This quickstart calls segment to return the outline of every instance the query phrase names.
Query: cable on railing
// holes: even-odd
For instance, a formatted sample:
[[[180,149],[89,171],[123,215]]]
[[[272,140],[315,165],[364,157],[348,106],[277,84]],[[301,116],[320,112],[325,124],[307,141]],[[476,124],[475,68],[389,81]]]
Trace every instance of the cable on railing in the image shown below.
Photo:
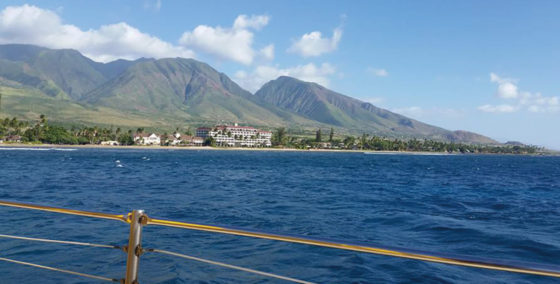
[[[0,257],[0,261],[10,262],[12,263],[29,266],[58,272],[68,274],[80,276],[93,279],[101,280],[111,282],[121,282],[121,280],[117,279],[100,276],[84,273],[67,270],[48,266],[42,265],[26,262]]]
[[[144,215],[141,221],[142,225],[156,225],[227,234],[296,243],[347,250],[412,259],[462,266],[512,272],[560,278],[560,270],[557,266],[528,264],[519,262],[514,264],[510,261],[497,261],[477,260],[469,259],[465,257],[451,257],[439,256],[433,253],[423,252],[415,250],[396,248],[388,248],[374,247],[367,245],[355,244],[348,242],[341,242],[317,239],[305,237],[284,235],[253,231],[242,229],[192,223],[155,219]],[[97,218],[109,219],[131,223],[132,219],[131,214],[125,215],[119,215],[75,210],[52,207],[11,202],[0,200],[0,205],[13,207],[30,209]],[[545,269],[534,268],[539,266]]]
[[[464,257],[448,257],[438,256],[432,253],[392,248],[388,248],[372,247],[368,245],[354,244],[347,242],[341,242],[317,239],[299,236],[290,236],[253,231],[241,229],[218,226],[172,221],[147,218],[146,225],[156,225],[219,233],[232,235],[243,236],[303,244],[353,251],[404,258],[469,267],[482,268],[487,269],[553,277],[560,278],[560,269],[556,267],[553,269],[540,269],[508,264],[502,260],[503,264],[500,264],[489,261],[470,260]]]
[[[11,207],[28,209],[58,213],[74,215],[89,217],[107,219],[121,221],[129,223],[128,215],[119,215],[102,213],[77,210],[46,206],[30,204],[19,203],[15,202],[3,201],[0,200],[0,205]]]
[[[255,274],[268,277],[274,278],[291,282],[305,284],[313,284],[313,282],[306,281],[280,275],[261,271],[242,267],[205,259],[165,250],[155,249],[142,249],[146,252],[152,252],[157,253],[174,256],[182,258],[196,261],[237,270]]]
[[[91,243],[79,242],[72,241],[56,240],[40,238],[36,238],[19,236],[0,234],[0,238],[5,238],[22,240],[33,241],[42,242],[53,243],[66,244],[84,246],[94,247],[105,248],[110,248],[122,250],[122,247],[113,245],[108,245]]]

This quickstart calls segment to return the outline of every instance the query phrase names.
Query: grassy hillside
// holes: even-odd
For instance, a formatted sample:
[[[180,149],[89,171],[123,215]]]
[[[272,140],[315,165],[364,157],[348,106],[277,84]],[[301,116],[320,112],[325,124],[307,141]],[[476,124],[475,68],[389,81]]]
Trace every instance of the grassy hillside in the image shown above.
[[[468,135],[464,132],[455,133],[435,126],[429,125],[377,107],[370,104],[342,94],[337,93],[315,83],[301,81],[294,78],[283,76],[264,85],[255,95],[258,99],[309,119],[346,129],[352,133],[361,132],[390,137],[405,138],[419,137],[440,140],[461,142],[492,143],[497,143],[486,137],[479,135]]]
[[[0,45],[0,63],[6,66],[0,68],[9,72],[3,72],[0,76],[7,77],[16,77],[15,81],[27,86],[38,88],[42,91],[52,96],[59,95],[76,100],[80,100],[82,96],[96,88],[105,82],[121,73],[136,62],[133,61],[119,60],[106,64],[95,62],[75,50],[66,49],[56,50],[28,45],[11,44],[7,45]],[[15,70],[17,65],[25,73],[33,78],[25,78],[15,75],[23,73],[19,70]],[[40,84],[47,85],[52,89],[40,88]]]
[[[100,105],[112,108],[116,108],[130,112],[139,112],[156,116],[169,115],[191,122],[208,122],[212,124],[224,122],[230,123],[235,122],[254,125],[265,125],[270,127],[294,125],[321,125],[314,122],[278,110],[272,111],[265,107],[257,104],[251,100],[252,95],[240,87],[223,74],[216,71],[207,64],[190,59],[161,59],[141,62],[131,67],[119,76],[103,85],[86,96],[84,102],[94,105]]]
[[[322,86],[288,77],[281,77],[266,84],[254,95],[243,89],[225,75],[203,62],[183,58],[120,60],[104,64],[93,61],[74,50],[55,50],[29,45],[0,45],[0,90],[4,95],[1,115],[17,116],[23,119],[35,119],[41,114],[45,114],[53,120],[64,124],[111,125],[115,126],[172,129],[186,125],[212,125],[222,123],[237,123],[266,128],[286,127],[298,133],[310,133],[320,128],[324,129],[335,128],[336,133],[354,135],[363,133],[403,139],[414,138],[426,138],[456,142],[497,143],[492,139],[473,133],[461,131],[454,132],[420,122],[330,90]]]
[[[144,126],[157,126],[158,122],[142,116],[122,113],[113,109],[102,107],[95,107],[82,105],[65,99],[54,98],[49,96],[34,89],[26,88],[22,88],[0,87],[0,93],[2,93],[2,99],[0,113],[0,117],[16,117],[26,120],[37,120],[40,114],[45,114],[50,120],[64,124],[107,125],[139,127]],[[162,125],[166,121],[159,121]]]

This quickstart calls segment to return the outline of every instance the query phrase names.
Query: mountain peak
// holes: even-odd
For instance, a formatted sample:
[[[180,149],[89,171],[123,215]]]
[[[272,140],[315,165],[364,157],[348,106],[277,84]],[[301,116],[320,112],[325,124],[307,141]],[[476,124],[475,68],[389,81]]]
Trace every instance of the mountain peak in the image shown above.
[[[372,133],[389,137],[404,138],[416,137],[441,140],[468,142],[489,142],[493,140],[477,134],[464,132],[454,132],[420,122],[375,106],[369,103],[330,90],[316,83],[306,82],[287,76],[281,76],[277,79],[267,83],[255,93],[255,97],[282,109],[302,116],[309,119],[347,129],[353,132]]]
[[[189,122],[209,124],[220,122],[237,122],[266,127],[288,126],[307,130],[330,127],[338,127],[342,133],[354,134],[363,133],[404,139],[413,137],[462,142],[490,141],[483,136],[466,132],[453,132],[408,118],[374,106],[369,103],[332,91],[318,84],[287,76],[281,76],[267,83],[253,95],[240,87],[227,76],[203,62],[186,58],[140,59],[132,61],[122,59],[106,63],[96,62],[71,49],[58,50],[29,45],[14,45],[0,45],[0,86],[17,89],[21,94],[44,97],[61,104],[76,104],[78,108],[86,106],[107,110],[119,115],[122,124],[130,117],[139,115],[153,124],[169,125],[172,121],[182,123]],[[62,113],[57,106],[51,106],[51,113]],[[62,120],[79,120],[80,114],[75,114],[72,118],[67,117]],[[23,100],[15,103],[21,109],[25,104]]]

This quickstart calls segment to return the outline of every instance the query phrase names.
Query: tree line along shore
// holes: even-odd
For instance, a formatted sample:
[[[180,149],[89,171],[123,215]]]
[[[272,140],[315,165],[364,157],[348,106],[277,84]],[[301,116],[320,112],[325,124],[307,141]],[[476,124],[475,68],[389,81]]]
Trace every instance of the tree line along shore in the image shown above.
[[[545,154],[549,152],[542,147],[520,144],[483,145],[458,143],[418,139],[395,139],[365,134],[358,136],[347,135],[342,137],[337,136],[332,128],[324,135],[322,130],[318,129],[314,136],[292,135],[283,127],[272,130],[272,148],[301,149],[322,149],[409,152],[463,153],[514,154]],[[123,146],[138,144],[134,136],[139,132],[143,132],[143,128],[138,128],[135,133],[133,129],[93,127],[73,127],[69,129],[59,125],[49,123],[45,116],[41,115],[38,121],[33,122],[19,120],[15,118],[0,119],[0,142],[5,144],[14,143],[67,145],[95,145],[104,144],[108,141],[116,142]],[[210,136],[202,141],[202,146],[218,147]],[[161,146],[171,146],[169,139],[161,139]],[[178,147],[182,146],[186,147],[194,145],[183,143],[172,145]],[[188,129],[182,134],[192,136],[192,130]],[[160,137],[173,137],[165,133]]]

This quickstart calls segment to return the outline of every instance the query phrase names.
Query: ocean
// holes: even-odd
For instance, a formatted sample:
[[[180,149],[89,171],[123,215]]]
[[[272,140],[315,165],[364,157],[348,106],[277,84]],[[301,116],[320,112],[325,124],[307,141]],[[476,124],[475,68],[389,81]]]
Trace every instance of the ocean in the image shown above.
[[[560,265],[560,157],[496,155],[412,155],[408,154],[368,155],[361,153],[177,150],[95,149],[0,149],[0,199],[106,213],[125,214],[133,209],[144,209],[148,215],[155,218],[230,226],[272,232],[340,240],[474,257]],[[559,283],[553,278],[462,267],[266,240],[146,225],[143,234],[143,247],[168,250],[319,283]],[[122,222],[4,207],[0,207],[0,234],[121,245],[127,243],[128,225]],[[42,243],[0,238],[0,257],[4,257],[114,278],[123,278],[126,254],[117,250]],[[285,283],[273,279],[169,256],[147,253],[141,257],[139,283]],[[93,280],[0,261],[0,283],[101,283]]]

